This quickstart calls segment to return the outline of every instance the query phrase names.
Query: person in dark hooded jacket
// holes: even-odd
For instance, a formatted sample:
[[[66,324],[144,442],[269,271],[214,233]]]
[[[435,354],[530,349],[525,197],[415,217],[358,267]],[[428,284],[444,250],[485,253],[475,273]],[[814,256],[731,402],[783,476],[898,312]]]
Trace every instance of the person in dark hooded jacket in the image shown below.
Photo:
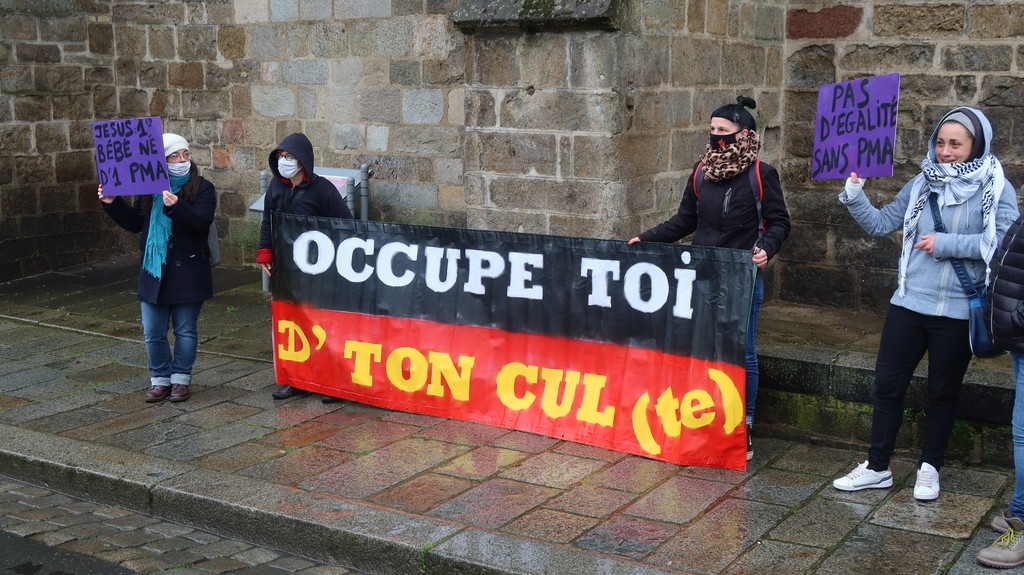
[[[986,322],[990,327],[995,344],[1008,351],[1011,359],[1015,383],[1015,396],[1011,422],[1013,453],[1016,479],[1014,491],[1008,508],[992,520],[991,527],[1002,535],[991,545],[978,553],[977,560],[984,565],[1006,568],[1024,565],[1024,216],[1020,216],[1009,227],[991,261],[991,282],[985,310]]]
[[[274,258],[273,253],[271,219],[272,212],[279,212],[310,216],[353,219],[353,215],[344,198],[332,182],[314,173],[314,158],[313,147],[308,137],[301,133],[293,133],[288,136],[269,154],[268,163],[273,174],[266,193],[256,260],[268,275],[272,274]],[[309,393],[288,385],[283,385],[272,394],[275,399],[284,399]],[[335,399],[324,396],[324,402],[329,403]]]

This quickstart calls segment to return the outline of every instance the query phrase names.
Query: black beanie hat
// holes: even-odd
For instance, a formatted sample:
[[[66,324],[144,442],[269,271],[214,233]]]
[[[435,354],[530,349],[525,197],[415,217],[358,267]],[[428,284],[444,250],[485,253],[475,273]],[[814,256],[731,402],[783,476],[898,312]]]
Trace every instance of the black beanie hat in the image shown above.
[[[756,109],[756,102],[752,98],[744,96],[737,96],[737,104],[730,104],[724,105],[714,111],[711,115],[712,118],[718,117],[726,119],[738,125],[743,129],[748,129],[756,132],[756,123],[751,113],[745,108]]]

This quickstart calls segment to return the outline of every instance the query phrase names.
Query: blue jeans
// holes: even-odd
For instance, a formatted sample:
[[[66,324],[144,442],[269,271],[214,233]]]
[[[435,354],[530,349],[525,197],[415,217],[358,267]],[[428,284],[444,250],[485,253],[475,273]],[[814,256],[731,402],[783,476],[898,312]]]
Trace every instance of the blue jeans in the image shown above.
[[[1015,384],[1015,397],[1012,415],[1012,436],[1015,473],[1016,477],[1014,494],[1010,502],[1009,511],[1015,517],[1024,519],[1024,352],[1011,351],[1010,355],[1012,362]]]
[[[751,311],[749,319],[745,354],[746,376],[746,416],[745,420],[747,424],[752,424],[754,416],[756,399],[759,385],[759,366],[756,348],[756,336],[759,313],[764,297],[764,284],[762,275],[759,271],[756,276],[753,294]]]
[[[142,323],[148,358],[148,366],[151,373],[151,386],[166,386],[176,384],[190,384],[192,369],[196,358],[198,345],[197,322],[203,302],[168,305],[157,305],[141,301]],[[169,324],[173,326],[174,338],[174,349],[172,354],[167,336]]]

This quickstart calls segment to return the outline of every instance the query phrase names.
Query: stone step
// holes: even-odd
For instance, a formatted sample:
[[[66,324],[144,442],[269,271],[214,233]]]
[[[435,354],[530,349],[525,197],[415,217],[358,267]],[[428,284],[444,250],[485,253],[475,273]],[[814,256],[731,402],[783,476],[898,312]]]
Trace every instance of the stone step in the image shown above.
[[[849,445],[867,445],[870,437],[871,401],[875,361],[883,319],[875,315],[809,306],[772,302],[763,308],[759,326],[760,389],[758,399],[757,423],[760,432],[790,438],[802,438]],[[1010,424],[1015,392],[1011,363],[1008,354],[997,358],[972,360],[959,401],[958,419],[951,442],[949,456],[974,464],[982,463],[1012,467],[1012,442]],[[927,397],[926,389],[927,355],[919,365],[907,393],[904,423],[897,444],[898,448],[919,449]]]

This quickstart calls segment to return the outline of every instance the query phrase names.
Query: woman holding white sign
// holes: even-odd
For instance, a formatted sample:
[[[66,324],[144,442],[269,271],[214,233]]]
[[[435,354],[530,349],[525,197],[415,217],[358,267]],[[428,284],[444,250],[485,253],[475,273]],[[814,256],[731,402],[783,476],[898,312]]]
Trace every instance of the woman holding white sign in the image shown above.
[[[216,194],[214,185],[200,176],[197,167],[191,163],[188,142],[180,135],[164,133],[163,142],[169,176],[170,189],[158,194],[138,196],[131,204],[121,196],[104,196],[102,185],[98,189],[98,197],[105,212],[121,227],[140,236],[141,265],[137,294],[141,304],[141,315],[152,385],[144,398],[147,403],[163,401],[181,402],[189,399],[191,378],[198,347],[197,320],[204,301],[212,298],[212,276],[208,235],[215,216]],[[174,333],[173,352],[166,337],[170,325]]]
[[[753,457],[753,447],[750,435],[759,381],[759,369],[756,348],[756,334],[759,312],[764,293],[763,276],[760,272],[779,251],[790,232],[790,218],[778,172],[773,166],[760,161],[758,157],[762,142],[753,117],[747,108],[756,108],[753,98],[739,96],[736,104],[723,105],[711,114],[709,143],[687,182],[678,211],[668,220],[630,239],[629,244],[645,241],[674,242],[693,234],[692,245],[750,250],[752,263],[758,267],[749,322],[745,352],[746,374],[746,406],[747,460]]]
[[[957,400],[972,355],[968,327],[968,296],[954,268],[961,262],[975,284],[989,284],[987,265],[1006,231],[1019,214],[1013,186],[1005,179],[1000,161],[991,153],[992,127],[985,115],[975,108],[959,107],[944,113],[932,133],[920,173],[908,183],[883,208],[875,208],[863,192],[865,182],[852,172],[839,199],[857,222],[870,236],[885,237],[903,228],[897,288],[891,299],[882,331],[875,371],[871,440],[867,459],[848,474],[833,481],[834,488],[845,491],[892,487],[894,478],[889,466],[904,413],[904,399],[915,370],[926,352],[929,356],[925,426],[913,497],[924,502],[937,499],[940,491],[939,474],[954,423]]]

